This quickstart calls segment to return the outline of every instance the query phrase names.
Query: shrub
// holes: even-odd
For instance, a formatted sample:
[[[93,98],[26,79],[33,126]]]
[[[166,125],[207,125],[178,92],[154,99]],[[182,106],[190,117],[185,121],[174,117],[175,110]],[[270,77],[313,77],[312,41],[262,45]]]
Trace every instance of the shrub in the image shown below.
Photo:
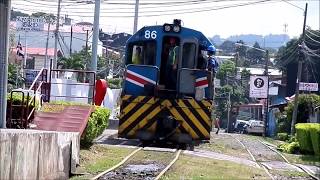
[[[94,139],[100,135],[101,135],[103,131],[107,128],[110,112],[111,111],[107,109],[99,106],[96,106],[89,119],[85,130],[81,138],[81,145],[86,147],[91,145]],[[74,105],[91,106],[91,105],[75,102],[55,101],[50,103],[50,104],[63,105]]]
[[[292,153],[297,153],[299,150],[299,143],[297,142],[293,142],[289,143],[284,143],[279,145],[278,148],[281,151],[287,153],[294,154]]]
[[[283,141],[287,141],[289,138],[288,133],[277,133],[277,139]]]
[[[300,144],[301,148],[301,151],[307,153],[315,153],[316,155],[320,155],[320,124],[316,123],[299,123],[301,124],[297,124],[296,126],[297,134],[296,132],[297,139]]]
[[[101,135],[104,130],[108,125],[108,121],[110,113],[111,112],[107,109],[102,107],[96,107],[94,112],[91,115],[88,121],[88,123],[84,133],[84,135],[81,139],[81,145],[85,146],[90,145],[91,145],[94,139],[100,135]]]
[[[309,116],[312,112],[313,107],[315,107],[320,106],[320,96],[315,94],[303,94],[299,96],[298,101],[298,107],[297,122],[295,123],[306,123]],[[286,108],[285,109],[287,117],[287,127],[291,128],[292,115],[294,106],[294,102],[290,102]],[[287,132],[290,133],[290,130]]]
[[[311,140],[313,147],[314,152],[316,155],[320,155],[320,124],[315,123],[311,123],[313,124],[310,124],[310,134]]]
[[[32,103],[31,101],[31,97],[29,97],[29,102],[28,113],[27,110],[27,106],[26,108],[27,100],[27,93],[25,93],[24,99],[22,99],[22,93],[13,93],[12,96],[12,100],[11,97],[11,93],[8,93],[7,96],[7,117],[11,116],[10,115],[11,103],[13,104],[11,105],[24,105],[23,107],[17,106],[13,106],[12,109],[12,119],[20,119],[22,115],[22,112],[24,112],[24,117],[22,118],[26,119],[29,115],[34,107],[33,101]],[[39,107],[39,103],[36,99],[35,104],[35,108],[37,108]],[[34,115],[34,113],[29,117],[32,119],[33,119]],[[13,126],[13,127],[10,128],[21,128],[20,126],[18,127]],[[22,100],[24,101],[23,103]],[[9,123],[8,121],[7,123]]]

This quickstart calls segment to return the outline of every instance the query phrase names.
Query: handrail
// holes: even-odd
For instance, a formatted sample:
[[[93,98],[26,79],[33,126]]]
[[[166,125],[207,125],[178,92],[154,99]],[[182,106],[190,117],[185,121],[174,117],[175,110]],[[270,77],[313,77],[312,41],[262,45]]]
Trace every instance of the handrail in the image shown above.
[[[12,113],[13,106],[12,97],[13,93],[21,93],[22,95],[21,104],[17,105],[18,106],[22,108],[21,110],[20,123],[22,126],[21,128],[27,128],[31,118],[36,109],[36,99],[38,92],[41,92],[44,84],[47,82],[48,78],[48,73],[47,69],[43,68],[42,68],[37,75],[29,89],[25,91],[21,90],[18,91],[16,90],[11,91],[11,95],[10,112],[9,116],[10,126],[12,125],[12,117],[13,111]],[[40,106],[42,103],[41,104],[42,99],[42,96],[40,96]],[[33,103],[33,108],[29,109],[32,105]],[[33,95],[29,94],[33,91]]]
[[[30,87],[29,90],[30,92],[32,90],[34,85],[35,85],[38,80],[38,78],[42,75],[44,70],[47,70],[45,68],[41,68],[41,69],[36,77]]]

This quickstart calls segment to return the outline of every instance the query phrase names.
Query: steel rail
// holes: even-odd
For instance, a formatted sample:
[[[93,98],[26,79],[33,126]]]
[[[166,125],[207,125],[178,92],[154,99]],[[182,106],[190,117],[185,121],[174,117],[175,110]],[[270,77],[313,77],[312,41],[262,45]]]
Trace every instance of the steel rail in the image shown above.
[[[273,176],[264,165],[258,162],[253,155],[249,149],[238,139],[234,136],[229,134],[229,135],[238,141],[242,146],[243,147],[244,147],[249,154],[253,160],[253,161],[257,163],[257,164],[260,168],[264,169],[264,170],[269,177],[273,180],[275,180],[275,178]]]
[[[275,152],[285,160],[286,162],[287,163],[300,169],[306,173],[314,179],[316,180],[320,180],[320,178],[319,178],[315,176],[311,173],[305,168],[301,166],[296,165],[289,162],[289,161],[282,153],[275,149],[273,148],[275,147],[271,147],[269,146],[274,146],[263,142],[264,141],[259,140],[257,140],[271,150]]]
[[[177,161],[180,155],[182,150],[181,149],[179,150],[178,151],[175,157],[166,168],[161,171],[159,175],[155,178],[155,180],[159,180],[160,178],[161,177],[165,174],[170,167]]]
[[[137,149],[124,158],[121,162],[110,168],[104,171],[97,175],[93,178],[92,179],[92,180],[96,180],[100,177],[109,172],[112,171],[117,168],[123,164],[130,158],[139,151],[143,149],[142,147],[141,147]]]

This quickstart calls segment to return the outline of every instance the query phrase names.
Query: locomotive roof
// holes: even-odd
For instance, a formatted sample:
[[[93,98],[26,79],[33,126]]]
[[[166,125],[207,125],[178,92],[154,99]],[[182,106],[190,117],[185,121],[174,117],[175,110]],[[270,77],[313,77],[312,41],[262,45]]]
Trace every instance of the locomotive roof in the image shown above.
[[[157,35],[158,38],[159,36],[162,40],[162,37],[167,36],[173,36],[178,37],[182,39],[190,38],[194,38],[198,39],[199,45],[202,46],[206,47],[212,44],[204,34],[199,31],[192,29],[184,27],[181,27],[181,31],[179,33],[173,32],[164,32],[163,30],[163,26],[161,25],[158,25],[154,26],[146,26],[142,28],[138,31],[131,37],[128,39],[127,44],[134,42],[149,40],[145,38],[145,33],[148,29],[150,32],[155,31],[156,31]]]

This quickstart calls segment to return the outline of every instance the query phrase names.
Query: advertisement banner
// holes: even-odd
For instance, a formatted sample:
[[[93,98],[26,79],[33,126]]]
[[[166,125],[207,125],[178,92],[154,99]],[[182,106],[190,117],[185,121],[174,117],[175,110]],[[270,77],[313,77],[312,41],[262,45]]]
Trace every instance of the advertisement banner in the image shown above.
[[[18,16],[16,20],[16,28],[17,30],[32,31],[40,31],[44,30],[44,25],[45,21],[44,18],[40,17],[41,18],[31,17],[24,17]]]

